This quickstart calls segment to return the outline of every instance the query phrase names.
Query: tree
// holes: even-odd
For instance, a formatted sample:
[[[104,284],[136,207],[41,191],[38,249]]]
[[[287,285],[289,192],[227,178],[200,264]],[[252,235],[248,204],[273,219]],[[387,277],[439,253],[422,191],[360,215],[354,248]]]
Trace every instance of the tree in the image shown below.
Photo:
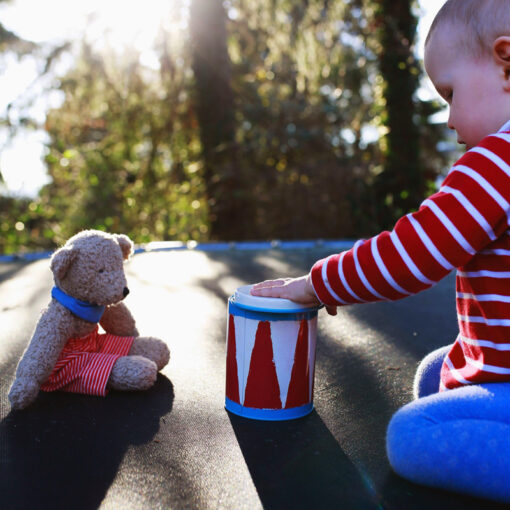
[[[234,101],[231,85],[231,72],[230,59],[227,48],[227,35],[225,25],[225,13],[221,0],[193,0],[191,4],[190,21],[190,31],[192,54],[192,66],[195,78],[195,102],[204,159],[204,170],[203,174],[207,193],[211,229],[210,234],[212,239],[244,239],[250,235],[245,218],[249,208],[248,204],[249,196],[245,189],[243,169],[238,166],[235,136],[235,124]]]
[[[345,2],[328,2],[323,0],[279,1],[268,0],[252,1],[230,1],[229,47],[233,68],[233,86],[236,100],[237,136],[241,167],[251,169],[250,182],[255,201],[250,228],[256,238],[278,237],[287,238],[354,236],[373,231],[375,215],[371,203],[364,201],[373,173],[382,163],[377,137],[368,138],[365,133],[370,125],[376,131],[380,109],[377,92],[377,58],[364,44],[366,27],[362,9]]]
[[[381,74],[384,81],[383,95],[385,100],[384,124],[387,128],[387,133],[384,139],[384,166],[375,183],[375,198],[378,205],[378,218],[381,228],[390,228],[399,217],[417,207],[424,197],[427,187],[423,172],[419,148],[419,133],[415,95],[420,75],[414,55],[413,42],[415,37],[417,20],[411,11],[413,0],[380,0],[374,3],[375,12],[374,20],[377,27],[380,46],[379,57]]]
[[[164,34],[158,44],[161,65],[159,71],[149,70],[142,65],[136,52],[131,51],[122,56],[98,54],[85,42],[75,69],[62,78],[60,88],[66,96],[62,106],[49,113],[45,127],[51,138],[46,160],[52,181],[41,192],[41,200],[55,231],[55,241],[60,242],[81,229],[94,228],[126,233],[139,243],[156,239],[202,240],[208,231],[202,180],[200,176],[201,161],[195,121],[188,106],[189,74],[168,49],[169,41]]]
[[[349,0],[225,0],[192,0],[189,26],[179,21],[180,29],[159,33],[154,50],[159,61],[157,68],[146,66],[133,48],[120,55],[101,52],[85,41],[72,69],[58,83],[65,98],[62,105],[49,113],[45,127],[49,135],[47,165],[52,182],[42,190],[39,199],[20,204],[19,220],[35,227],[23,242],[42,247],[58,244],[84,227],[125,232],[137,242],[176,239],[180,240],[362,237],[391,226],[395,219],[416,206],[432,188],[431,184],[445,162],[434,150],[438,134],[428,126],[428,118],[439,105],[421,102],[414,96],[420,74],[411,54],[415,23],[409,1]],[[6,232],[10,251],[20,239],[0,210],[0,226]],[[174,13],[183,13],[177,4]]]

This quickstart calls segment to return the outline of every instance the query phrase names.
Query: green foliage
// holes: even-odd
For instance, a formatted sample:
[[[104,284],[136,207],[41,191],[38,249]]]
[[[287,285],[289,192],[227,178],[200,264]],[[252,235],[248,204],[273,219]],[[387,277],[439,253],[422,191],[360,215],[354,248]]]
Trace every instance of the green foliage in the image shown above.
[[[250,3],[232,2],[240,13],[230,25],[230,46],[233,65],[238,127],[237,138],[240,149],[240,167],[248,170],[247,180],[255,200],[251,200],[252,217],[251,228],[254,237],[299,238],[357,236],[373,231],[377,226],[374,207],[366,200],[373,176],[383,162],[377,133],[382,123],[381,85],[378,77],[376,56],[366,44],[369,37],[368,28],[362,10],[347,2],[304,1],[300,2],[275,2],[268,0]],[[376,136],[369,140],[365,133],[369,125]]]
[[[41,223],[35,207],[30,205],[33,203],[28,199],[23,199],[0,196],[0,253],[8,253],[19,250],[22,246],[29,246],[34,249],[33,239],[36,238],[40,241],[44,238],[44,234],[40,231]],[[36,236],[32,237],[35,232]]]
[[[90,228],[129,233],[137,242],[147,242],[153,239],[205,240],[208,228],[203,200],[203,183],[200,177],[200,146],[186,99],[189,88],[189,74],[173,60],[156,72],[143,68],[137,55],[129,55],[121,65],[112,55],[108,58],[101,58],[85,43],[78,66],[61,81],[61,89],[67,98],[60,108],[49,113],[45,127],[52,139],[46,161],[52,181],[41,192],[41,202],[48,213],[59,221],[61,228],[54,241],[59,242],[81,229]]]
[[[415,62],[409,60],[416,19],[406,16],[402,29],[408,38],[403,70],[396,59],[383,60],[384,51],[400,41],[387,41],[378,28],[381,19],[380,2],[355,0],[231,0],[224,5],[228,16],[222,37],[201,40],[184,28],[159,35],[154,49],[160,65],[156,68],[144,65],[139,54],[131,50],[122,55],[102,51],[84,42],[73,69],[60,79],[59,89],[66,95],[62,106],[49,112],[45,128],[50,136],[46,161],[51,181],[34,201],[3,198],[0,204],[0,226],[3,234],[0,252],[18,251],[23,246],[43,249],[57,245],[84,227],[127,233],[138,243],[154,240],[179,240],[355,237],[376,234],[378,229],[388,227],[388,220],[414,206],[417,199],[431,192],[432,184],[445,162],[434,150],[440,134],[429,127],[427,118],[438,109],[438,104],[418,102],[414,95],[419,73]],[[412,122],[412,169],[418,180],[400,181],[391,178],[392,164],[407,161],[391,134],[401,120],[390,115],[388,77],[394,68],[402,74],[408,121]],[[229,59],[211,65],[217,72],[201,74],[195,54],[201,43],[220,46],[224,37]],[[215,133],[214,121],[221,116],[232,128]],[[386,178],[388,185],[382,198],[378,184]],[[381,203],[389,214],[381,217]],[[385,11],[385,24],[392,17]],[[207,106],[207,89],[212,99]],[[384,64],[391,68],[381,74]],[[200,16],[198,8],[190,14]]]

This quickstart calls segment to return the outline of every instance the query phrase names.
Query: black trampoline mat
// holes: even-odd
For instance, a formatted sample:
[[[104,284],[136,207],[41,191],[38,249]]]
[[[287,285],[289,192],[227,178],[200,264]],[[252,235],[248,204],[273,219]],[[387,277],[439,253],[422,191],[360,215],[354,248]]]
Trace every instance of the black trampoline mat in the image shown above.
[[[164,338],[171,350],[171,360],[151,390],[141,393],[112,392],[105,398],[62,393],[41,393],[35,403],[23,412],[11,413],[7,395],[18,361],[29,340],[41,309],[47,304],[52,283],[48,260],[0,265],[1,383],[0,462],[0,496],[5,509],[150,509],[154,508],[297,509],[423,509],[438,508],[458,509],[499,508],[499,505],[413,484],[393,474],[385,454],[385,432],[391,415],[411,399],[412,380],[417,364],[429,351],[454,341],[456,330],[453,275],[430,290],[398,302],[342,307],[335,318],[320,311],[314,395],[315,411],[302,419],[280,422],[255,421],[230,414],[224,410],[226,307],[228,297],[238,286],[280,276],[297,276],[307,272],[315,260],[329,254],[317,248],[308,250],[226,251],[208,252],[189,250],[138,254],[125,266],[131,291],[126,301],[135,316],[141,333]]]

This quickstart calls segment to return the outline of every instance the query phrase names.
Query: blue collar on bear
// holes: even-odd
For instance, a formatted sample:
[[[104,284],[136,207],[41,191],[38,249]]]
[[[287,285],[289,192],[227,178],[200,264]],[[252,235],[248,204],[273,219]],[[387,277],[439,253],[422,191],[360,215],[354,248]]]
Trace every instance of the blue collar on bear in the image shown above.
[[[99,322],[104,312],[106,307],[79,300],[67,294],[55,285],[51,292],[52,297],[75,315],[89,322],[95,323]]]

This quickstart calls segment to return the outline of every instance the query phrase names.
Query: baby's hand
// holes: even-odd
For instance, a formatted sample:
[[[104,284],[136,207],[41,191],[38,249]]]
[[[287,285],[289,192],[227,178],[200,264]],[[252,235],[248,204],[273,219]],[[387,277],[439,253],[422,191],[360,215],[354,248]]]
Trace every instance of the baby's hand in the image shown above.
[[[316,306],[321,304],[317,297],[310,281],[309,274],[298,278],[286,278],[274,280],[268,280],[254,285],[250,291],[252,295],[263,297],[269,297],[284,298],[308,306]],[[327,312],[331,315],[336,315],[337,311],[335,306],[326,306]]]

